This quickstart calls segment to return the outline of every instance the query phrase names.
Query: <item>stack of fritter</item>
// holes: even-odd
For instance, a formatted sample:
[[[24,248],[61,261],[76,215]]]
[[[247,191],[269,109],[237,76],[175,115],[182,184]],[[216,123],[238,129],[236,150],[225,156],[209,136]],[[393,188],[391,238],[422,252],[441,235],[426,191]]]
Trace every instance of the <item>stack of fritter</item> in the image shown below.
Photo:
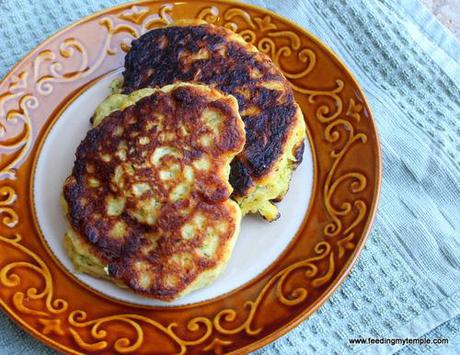
[[[64,187],[64,198],[71,227],[65,238],[65,246],[77,269],[96,276],[106,278],[148,296],[164,300],[172,300],[213,281],[227,262],[238,234],[241,214],[258,213],[271,222],[280,215],[272,201],[280,201],[287,191],[292,172],[300,162],[305,136],[305,123],[288,82],[268,57],[234,33],[224,28],[201,23],[184,22],[151,31],[134,41],[125,61],[125,70],[119,86],[98,108],[93,118],[93,128],[78,148],[74,168]]]

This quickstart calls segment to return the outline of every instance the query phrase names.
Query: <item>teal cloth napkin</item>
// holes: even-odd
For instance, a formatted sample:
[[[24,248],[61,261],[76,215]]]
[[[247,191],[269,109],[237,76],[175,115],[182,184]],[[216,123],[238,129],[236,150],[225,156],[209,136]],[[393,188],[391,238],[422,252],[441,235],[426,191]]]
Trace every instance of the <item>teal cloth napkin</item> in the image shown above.
[[[443,353],[460,353],[460,66],[460,45],[417,0],[292,0],[288,1],[266,0],[252,0],[254,4],[266,7],[291,19],[319,37],[342,58],[357,78],[371,105],[380,133],[383,157],[383,181],[378,214],[370,237],[363,252],[348,278],[324,306],[289,334],[259,350],[256,354],[365,353]],[[42,1],[0,0],[0,76],[4,76],[19,59],[41,41],[64,26],[93,12],[121,2],[116,0],[46,0]],[[0,314],[0,353],[29,354],[52,353],[10,322],[5,315]],[[349,338],[386,338],[449,338],[449,345],[410,346],[394,345],[350,345]]]

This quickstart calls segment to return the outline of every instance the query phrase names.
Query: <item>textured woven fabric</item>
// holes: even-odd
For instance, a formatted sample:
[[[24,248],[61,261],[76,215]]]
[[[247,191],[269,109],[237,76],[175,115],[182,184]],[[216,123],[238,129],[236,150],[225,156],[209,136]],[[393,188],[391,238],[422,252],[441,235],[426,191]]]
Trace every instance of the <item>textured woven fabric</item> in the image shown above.
[[[370,103],[378,126],[382,147],[384,171],[379,211],[368,242],[351,274],[330,300],[306,321],[284,337],[256,352],[257,354],[362,353],[394,353],[409,354],[432,353],[460,353],[460,63],[460,44],[415,0],[288,0],[253,0],[252,3],[266,7],[290,18],[318,36],[342,58],[356,76]],[[69,23],[120,1],[84,0],[53,0],[35,1],[7,0],[0,3],[0,76],[4,76],[14,63],[39,42]],[[49,351],[11,323],[4,314],[0,314],[0,353],[19,353],[28,354],[45,353]],[[392,338],[418,337],[429,338],[448,337],[448,346],[350,345],[348,339],[361,337]]]

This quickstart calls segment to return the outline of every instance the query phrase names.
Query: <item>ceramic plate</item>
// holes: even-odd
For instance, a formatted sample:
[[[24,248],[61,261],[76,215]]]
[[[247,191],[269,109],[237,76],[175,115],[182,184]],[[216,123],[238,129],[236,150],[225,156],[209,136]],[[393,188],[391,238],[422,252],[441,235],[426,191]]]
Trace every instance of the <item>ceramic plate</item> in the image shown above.
[[[250,351],[272,341],[302,321],[324,302],[344,279],[362,248],[375,212],[380,182],[380,152],[375,126],[368,106],[358,85],[343,63],[317,39],[293,23],[267,10],[230,1],[148,1],[122,5],[88,17],[54,35],[30,53],[8,74],[0,85],[0,284],[0,303],[5,311],[26,330],[45,343],[66,353],[213,353]],[[279,206],[281,218],[271,224],[251,215],[244,219],[240,236],[228,266],[215,283],[172,303],[151,300],[118,288],[108,282],[75,273],[62,245],[66,223],[59,202],[62,186],[72,167],[76,148],[90,127],[89,119],[98,103],[109,93],[108,84],[121,73],[125,54],[132,40],[149,30],[185,18],[193,18],[228,27],[269,55],[290,81],[306,118],[308,137],[303,162],[294,173],[289,192]]]

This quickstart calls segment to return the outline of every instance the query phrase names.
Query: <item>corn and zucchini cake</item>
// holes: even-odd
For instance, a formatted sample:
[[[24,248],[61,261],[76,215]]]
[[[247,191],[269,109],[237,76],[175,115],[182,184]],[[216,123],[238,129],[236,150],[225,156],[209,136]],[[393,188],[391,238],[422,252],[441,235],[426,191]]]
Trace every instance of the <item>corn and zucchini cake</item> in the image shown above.
[[[162,88],[154,89],[131,90],[129,95],[119,94],[110,97],[100,106],[93,119],[94,128],[90,130],[78,148],[72,174],[65,180],[63,199],[70,227],[65,237],[65,247],[77,270],[99,277],[109,279],[140,294],[167,301],[173,300],[212,282],[227,263],[239,232],[241,212],[237,203],[230,199],[232,188],[229,182],[230,161],[243,150],[245,139],[244,124],[238,112],[238,103],[234,97],[225,95],[216,89],[197,84],[177,83]]]
[[[282,199],[287,192],[292,173],[301,161],[306,133],[305,123],[300,107],[296,102],[289,82],[266,54],[260,52],[240,36],[225,28],[192,20],[179,22],[167,27],[155,29],[146,33],[132,42],[132,46],[126,56],[123,80],[119,83],[121,92],[128,94],[147,87],[159,87],[180,81],[200,83],[215,87],[227,94],[233,95],[238,101],[240,113],[246,127],[246,143],[243,151],[231,163],[230,182],[234,189],[232,197],[239,203],[243,213],[260,213],[265,219],[272,221],[279,216],[277,208],[273,203]]]

